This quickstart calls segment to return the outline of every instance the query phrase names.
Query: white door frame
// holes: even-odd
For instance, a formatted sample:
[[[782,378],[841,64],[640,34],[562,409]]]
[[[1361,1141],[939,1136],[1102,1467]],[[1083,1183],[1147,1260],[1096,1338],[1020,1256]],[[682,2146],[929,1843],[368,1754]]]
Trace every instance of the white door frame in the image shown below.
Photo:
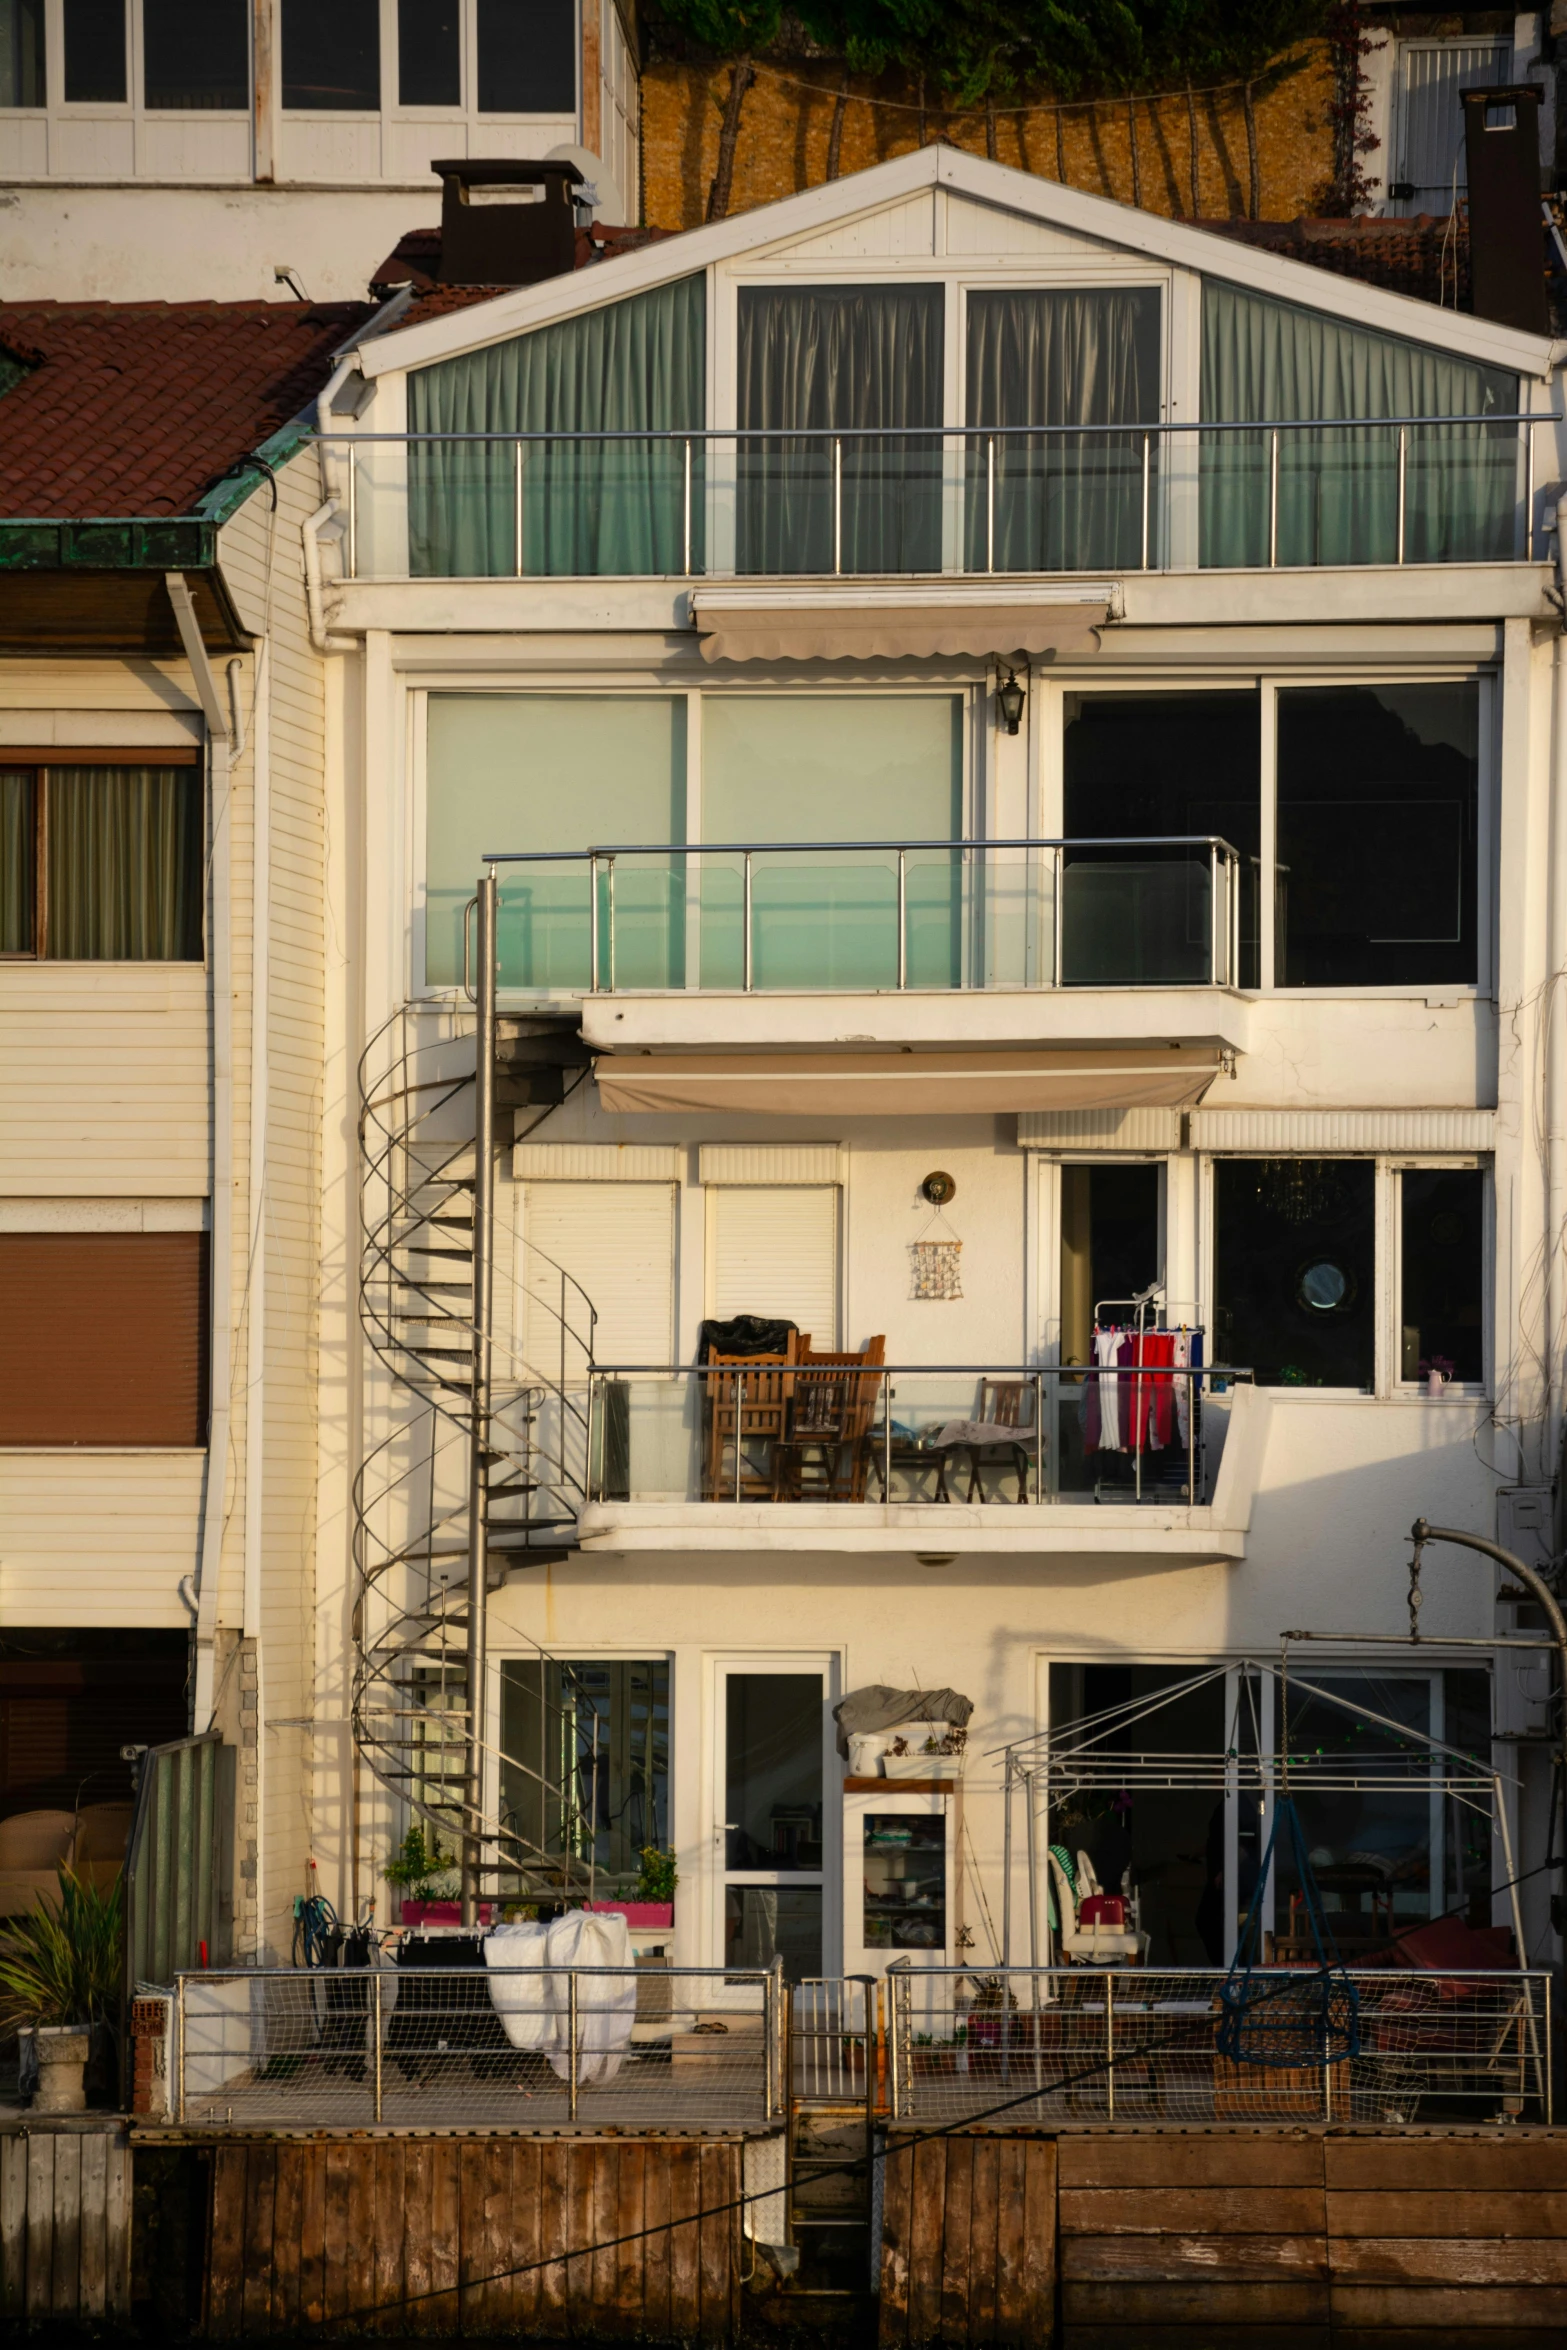
[[[728,1676],[742,1673],[819,1674],[823,1691],[822,1724],[823,1863],[822,1874],[822,1962],[824,1973],[835,1974],[841,1966],[842,1908],[842,1764],[837,1752],[831,1708],[842,1693],[842,1659],[839,1650],[723,1650],[704,1657],[704,1714],[707,1751],[702,1775],[703,1803],[701,1830],[704,1931],[701,1963],[716,1966],[724,1963],[724,1894],[730,1873],[725,1866],[726,1768],[726,1698]],[[743,1872],[747,1881],[789,1883],[802,1872],[777,1872],[775,1881],[758,1872]],[[702,1993],[714,2006],[725,2004],[716,1982]]]

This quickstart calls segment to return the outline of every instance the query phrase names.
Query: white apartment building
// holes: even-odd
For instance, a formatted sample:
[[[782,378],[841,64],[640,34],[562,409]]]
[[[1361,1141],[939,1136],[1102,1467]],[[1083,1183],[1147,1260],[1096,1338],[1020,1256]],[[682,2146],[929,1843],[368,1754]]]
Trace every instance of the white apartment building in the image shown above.
[[[1547,1560],[1558,1550],[1567,1082],[1555,992],[1567,923],[1557,482],[1564,469],[1557,349],[1543,338],[1416,303],[938,147],[758,212],[447,315],[405,311],[346,341],[318,405],[319,445],[277,452],[278,511],[250,496],[240,675],[264,652],[272,787],[227,757],[234,1021],[228,1361],[221,1520],[195,1593],[207,1705],[236,1642],[259,1680],[257,1945],[284,1952],[296,1892],[393,1917],[384,1870],[414,1813],[476,1846],[486,1900],[632,1892],[644,1845],[675,1852],[678,1963],[783,1960],[793,1975],[1043,1948],[1047,1842],[1086,1848],[1107,1886],[1128,1873],[1161,1963],[1222,1962],[1252,1894],[1265,1823],[1209,1776],[1054,1813],[1047,1767],[1006,1834],[1001,1752],[1161,1699],[1160,1751],[1406,1752],[1434,1739],[1503,1774],[1529,1958],[1550,1961],[1551,1656],[1491,1564],[1433,1546],[1412,1647],[1408,1527],[1420,1515]],[[1455,1909],[1511,1920],[1506,1853],[1438,1789],[1304,1799],[1318,1877],[1347,1946]],[[902,1792],[841,1752],[832,1707],[873,1685],[969,1698],[966,1748]],[[30,726],[172,689],[108,657],[32,681]],[[493,1151],[475,1156],[475,984],[488,874],[498,909]],[[87,1536],[24,1595],[0,1560],[0,1608],[35,1624],[103,1560]],[[172,1556],[99,1580],[103,1621],[178,1603]],[[483,1680],[469,1680],[475,1507],[486,1527]],[[893,1882],[867,1858],[906,1815],[917,1856]],[[258,1248],[272,1323],[235,1352]],[[770,1324],[774,1361],[732,1360],[742,1316]],[[199,679],[179,667],[182,730],[201,738]],[[123,982],[74,971],[84,1007]]]
[[[638,63],[634,11],[621,0],[339,0],[324,8],[305,0],[0,0],[0,173],[6,222],[2,291],[7,299],[289,299],[288,280],[313,301],[361,299],[373,273],[407,229],[433,224],[440,199],[430,168],[436,160],[538,159],[560,150],[585,167],[606,221],[639,220]]]

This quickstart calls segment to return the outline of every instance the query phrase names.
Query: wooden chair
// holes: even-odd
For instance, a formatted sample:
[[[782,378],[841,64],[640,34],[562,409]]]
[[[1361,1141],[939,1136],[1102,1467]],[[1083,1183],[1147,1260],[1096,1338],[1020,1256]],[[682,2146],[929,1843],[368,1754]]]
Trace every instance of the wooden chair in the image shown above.
[[[886,1336],[878,1333],[862,1350],[814,1350],[807,1339],[799,1351],[788,1437],[774,1450],[776,1498],[802,1499],[814,1475],[814,1489],[824,1500],[864,1500],[869,1450],[879,1397]]]
[[[981,1379],[976,1423],[1020,1431],[1016,1440],[996,1439],[988,1443],[958,1444],[950,1449],[967,1453],[970,1468],[966,1501],[986,1500],[980,1471],[986,1466],[1012,1466],[1018,1478],[1017,1501],[1021,1504],[1028,1501],[1028,1466],[1034,1438],[1033,1407],[1035,1391],[1031,1381],[997,1381]]]
[[[747,1445],[776,1447],[786,1434],[793,1394],[798,1342],[792,1333],[786,1353],[745,1357],[724,1356],[710,1349],[707,1365],[707,1445],[703,1497],[709,1500],[774,1498],[777,1464],[769,1459],[764,1467],[747,1458]],[[725,1463],[732,1451],[734,1458],[727,1471]]]

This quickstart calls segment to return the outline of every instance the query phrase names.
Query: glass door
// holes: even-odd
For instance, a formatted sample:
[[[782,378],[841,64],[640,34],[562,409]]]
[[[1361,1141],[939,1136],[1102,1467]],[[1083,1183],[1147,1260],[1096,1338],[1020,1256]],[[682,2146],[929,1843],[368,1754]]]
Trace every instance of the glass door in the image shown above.
[[[821,1670],[736,1668],[720,1668],[718,1692],[718,1771],[715,1840],[720,1856],[720,1946],[723,1964],[768,1968],[779,1955],[789,1982],[823,1973],[828,1877],[824,1844],[828,1717],[825,1675]]]

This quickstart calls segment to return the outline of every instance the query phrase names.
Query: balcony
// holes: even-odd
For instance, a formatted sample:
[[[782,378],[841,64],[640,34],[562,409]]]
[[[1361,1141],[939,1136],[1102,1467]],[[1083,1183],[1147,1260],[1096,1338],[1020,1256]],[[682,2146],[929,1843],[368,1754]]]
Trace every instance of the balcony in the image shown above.
[[[972,577],[1526,562],[1536,560],[1535,437],[1546,416],[1496,414],[1313,422],[829,429],[364,433],[325,439],[343,518],[343,576],[352,581]]]
[[[1224,1367],[1086,1370],[881,1365],[854,1355],[814,1356],[800,1363],[762,1360],[703,1368],[595,1369],[588,1393],[588,1501],[579,1530],[585,1551],[662,1548],[994,1553],[1169,1551],[1174,1557],[1240,1558],[1266,1425],[1266,1405],[1247,1371]]]

